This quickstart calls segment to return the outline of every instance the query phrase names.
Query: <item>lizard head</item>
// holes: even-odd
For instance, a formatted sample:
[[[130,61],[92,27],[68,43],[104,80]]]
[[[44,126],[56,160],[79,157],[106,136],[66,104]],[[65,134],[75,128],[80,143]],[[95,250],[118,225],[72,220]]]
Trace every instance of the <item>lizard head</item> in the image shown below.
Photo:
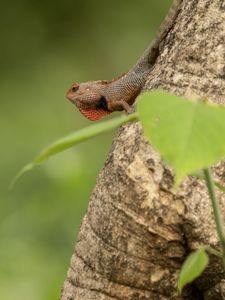
[[[82,84],[75,83],[71,86],[66,95],[67,99],[71,101],[72,103],[76,105],[80,112],[87,118],[92,121],[94,121],[98,120],[112,112],[108,110],[107,100],[100,92],[100,86],[101,86],[100,82],[96,81],[97,82],[93,82],[81,83]]]

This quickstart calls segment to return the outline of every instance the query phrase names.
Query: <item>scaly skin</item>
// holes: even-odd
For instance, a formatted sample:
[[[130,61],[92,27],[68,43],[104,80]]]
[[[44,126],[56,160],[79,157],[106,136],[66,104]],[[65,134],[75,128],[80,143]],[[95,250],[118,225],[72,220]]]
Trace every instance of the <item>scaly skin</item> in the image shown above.
[[[132,111],[131,107],[137,97],[141,91],[152,68],[159,54],[159,48],[161,43],[172,27],[178,14],[182,0],[174,0],[172,5],[165,19],[160,28],[156,37],[138,61],[128,72],[113,80],[106,80],[92,81],[84,83],[73,83],[66,95],[69,100],[74,103],[83,115],[90,120],[95,121],[112,112],[125,110],[128,113]]]

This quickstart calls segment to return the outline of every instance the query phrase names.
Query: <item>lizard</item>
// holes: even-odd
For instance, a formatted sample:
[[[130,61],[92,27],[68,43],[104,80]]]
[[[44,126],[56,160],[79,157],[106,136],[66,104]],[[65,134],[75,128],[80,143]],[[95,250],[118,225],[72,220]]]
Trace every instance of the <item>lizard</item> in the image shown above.
[[[98,120],[107,115],[115,111],[125,111],[128,113],[132,113],[132,106],[134,103],[136,98],[141,92],[149,74],[151,71],[155,63],[160,51],[160,45],[167,35],[173,26],[180,10],[181,2],[184,0],[173,0],[172,4],[167,15],[162,23],[156,36],[149,46],[144,52],[137,62],[127,73],[123,74],[119,77],[112,80],[104,80],[90,81],[83,83],[73,83],[66,95],[67,99],[71,101],[87,119],[94,121]]]

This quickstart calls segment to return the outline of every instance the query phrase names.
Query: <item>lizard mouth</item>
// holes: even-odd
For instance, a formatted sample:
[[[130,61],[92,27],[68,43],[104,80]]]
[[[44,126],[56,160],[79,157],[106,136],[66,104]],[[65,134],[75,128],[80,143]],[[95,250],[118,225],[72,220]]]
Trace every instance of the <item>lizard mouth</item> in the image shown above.
[[[73,93],[69,90],[66,95],[66,97],[67,99],[75,104],[74,99],[75,97]]]

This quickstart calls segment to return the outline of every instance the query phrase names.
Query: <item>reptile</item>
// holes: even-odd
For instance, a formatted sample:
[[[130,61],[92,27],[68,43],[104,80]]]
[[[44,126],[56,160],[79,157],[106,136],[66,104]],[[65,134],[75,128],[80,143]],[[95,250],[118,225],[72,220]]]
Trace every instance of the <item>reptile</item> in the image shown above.
[[[174,0],[167,15],[162,23],[156,36],[149,46],[144,52],[135,65],[126,73],[112,80],[105,80],[91,81],[83,83],[73,83],[66,95],[67,99],[73,103],[85,117],[92,121],[96,121],[109,114],[115,111],[125,111],[128,113],[132,112],[132,106],[136,98],[141,92],[149,74],[153,67],[159,54],[161,44],[173,26],[179,12],[182,0]]]

